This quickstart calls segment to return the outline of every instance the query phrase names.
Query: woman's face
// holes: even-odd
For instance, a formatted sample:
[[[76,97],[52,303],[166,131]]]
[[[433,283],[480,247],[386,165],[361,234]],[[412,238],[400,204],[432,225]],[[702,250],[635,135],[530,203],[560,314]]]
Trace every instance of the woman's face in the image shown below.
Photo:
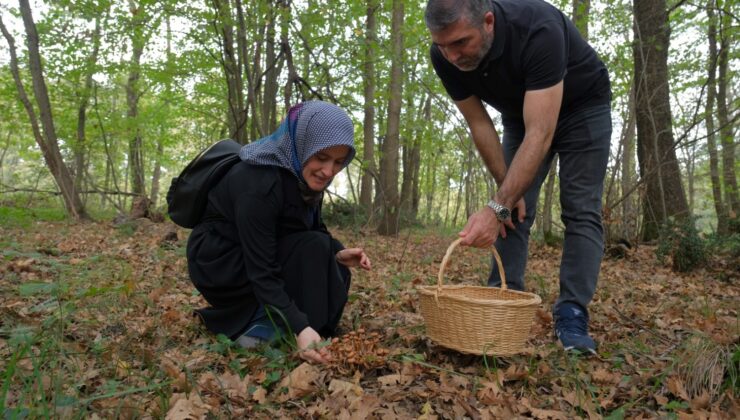
[[[320,151],[309,158],[303,167],[302,174],[309,188],[314,191],[321,191],[325,189],[332,180],[335,175],[344,167],[345,160],[349,152],[349,147],[344,145],[336,145]]]

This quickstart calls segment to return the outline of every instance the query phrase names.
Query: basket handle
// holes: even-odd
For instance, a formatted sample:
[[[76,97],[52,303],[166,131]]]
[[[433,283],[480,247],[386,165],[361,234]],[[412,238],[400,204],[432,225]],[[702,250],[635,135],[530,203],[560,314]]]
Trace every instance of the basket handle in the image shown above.
[[[458,238],[450,244],[446,252],[440,265],[438,276],[438,291],[440,291],[443,283],[443,279],[444,273],[449,263],[449,259],[451,255],[453,250],[459,245],[463,238]],[[495,247],[496,246],[491,246],[491,250],[495,259],[496,259],[497,265],[501,279],[501,289],[507,290],[505,274],[502,262],[500,257]]]

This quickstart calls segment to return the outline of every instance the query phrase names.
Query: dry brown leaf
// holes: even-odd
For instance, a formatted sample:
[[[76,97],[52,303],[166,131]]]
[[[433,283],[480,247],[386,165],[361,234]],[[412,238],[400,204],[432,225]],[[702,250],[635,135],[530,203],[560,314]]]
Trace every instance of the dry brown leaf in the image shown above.
[[[208,406],[197,393],[190,393],[189,395],[181,394],[173,394],[170,400],[170,408],[165,418],[167,420],[198,420],[204,417],[209,412],[212,407]]]
[[[336,379],[332,379],[329,385],[328,389],[332,395],[337,396],[345,396],[348,400],[352,401],[357,398],[363,395],[364,391],[360,386],[353,383]]]
[[[318,379],[320,371],[308,362],[304,362],[287,375],[280,383],[276,392],[280,392],[283,388],[287,388],[287,393],[278,393],[276,400],[281,403],[286,401],[303,397],[315,391],[316,388],[314,382]]]
[[[377,380],[381,385],[383,387],[389,387],[399,385],[401,381],[401,375],[399,374],[388,374],[390,375],[386,375],[378,377]]]
[[[621,375],[618,373],[610,372],[603,368],[599,368],[594,371],[591,376],[594,382],[598,384],[615,384],[619,383],[621,379]]]
[[[685,401],[689,401],[690,399],[684,385],[683,381],[679,378],[675,376],[672,376],[667,379],[666,384],[669,391],[675,396],[680,398]]]
[[[228,397],[232,399],[238,399],[243,402],[248,401],[250,397],[248,392],[248,388],[250,383],[250,377],[248,374],[242,379],[238,374],[226,372],[218,377],[218,381],[225,390]]]
[[[261,386],[256,389],[252,395],[252,399],[258,403],[263,405],[266,401],[267,394],[267,390]]]
[[[501,390],[499,384],[495,382],[491,381],[484,381],[480,383],[481,387],[477,394],[477,399],[482,403],[488,405],[492,405],[497,404],[501,401],[500,397]]]

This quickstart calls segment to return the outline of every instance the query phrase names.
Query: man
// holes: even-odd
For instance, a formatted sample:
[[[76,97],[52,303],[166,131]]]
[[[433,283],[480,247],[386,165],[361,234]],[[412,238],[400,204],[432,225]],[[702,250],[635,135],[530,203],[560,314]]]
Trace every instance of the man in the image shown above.
[[[580,35],[572,22],[553,6],[541,0],[428,0],[425,19],[432,37],[431,60],[436,72],[467,122],[476,148],[498,185],[497,192],[485,207],[473,214],[460,234],[464,246],[487,247],[494,243],[503,259],[507,281],[512,289],[523,290],[529,233],[534,219],[539,190],[555,154],[559,155],[560,200],[565,231],[560,273],[560,294],[553,308],[556,334],[565,348],[595,353],[596,345],[588,332],[588,305],[594,294],[603,253],[603,230],[601,222],[601,200],[611,137],[610,101],[611,94],[607,70],[594,51]],[[503,144],[482,102],[488,103],[501,113],[503,125]],[[488,281],[491,286],[501,285],[498,273],[494,268]]]

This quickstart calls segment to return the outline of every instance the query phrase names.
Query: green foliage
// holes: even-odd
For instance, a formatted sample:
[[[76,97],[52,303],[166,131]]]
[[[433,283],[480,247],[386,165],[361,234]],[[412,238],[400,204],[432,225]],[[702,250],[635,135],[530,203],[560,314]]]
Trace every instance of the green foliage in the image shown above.
[[[344,228],[354,228],[359,227],[363,224],[366,223],[368,214],[364,208],[358,204],[346,201],[334,201],[322,209],[322,217],[325,223],[332,226],[336,226]]]
[[[661,228],[658,246],[656,254],[660,262],[665,263],[666,257],[670,257],[672,261],[672,268],[678,272],[687,272],[705,265],[707,258],[707,249],[705,241],[700,237],[696,229],[692,218],[688,218],[684,220],[672,220]]]
[[[50,207],[28,208],[9,206],[0,206],[0,225],[11,227],[27,227],[36,221],[60,221],[65,220],[66,216],[63,208],[59,207],[48,208]]]

